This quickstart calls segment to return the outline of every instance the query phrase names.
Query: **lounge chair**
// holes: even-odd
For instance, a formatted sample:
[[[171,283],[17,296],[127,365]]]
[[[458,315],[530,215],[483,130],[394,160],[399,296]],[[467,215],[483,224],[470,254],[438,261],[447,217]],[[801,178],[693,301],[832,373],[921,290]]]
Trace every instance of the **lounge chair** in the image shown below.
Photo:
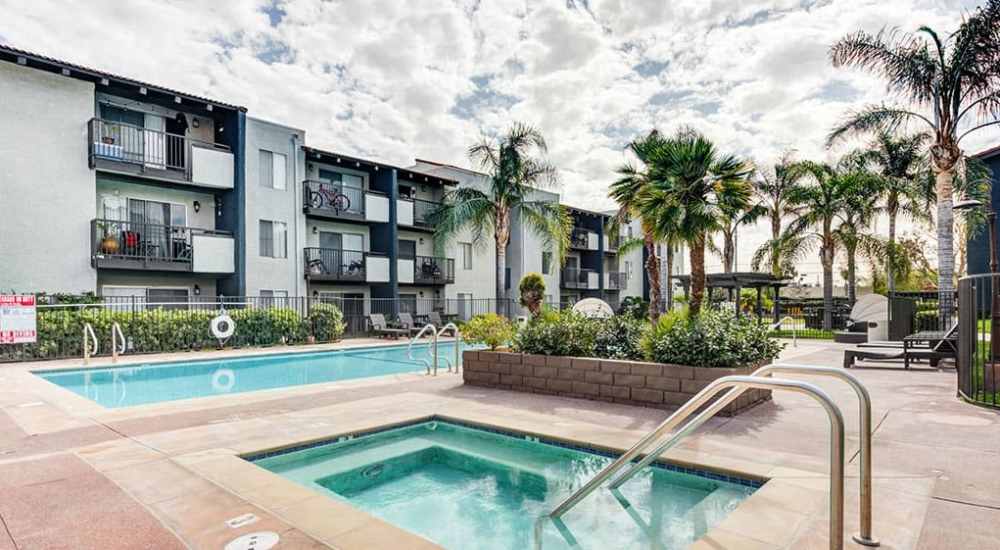
[[[434,325],[439,329],[443,328],[445,324],[439,312],[433,311],[428,313],[428,322]]]
[[[869,360],[884,361],[902,359],[904,363],[904,368],[909,369],[910,360],[927,359],[932,367],[936,367],[941,359],[955,359],[957,354],[958,325],[956,321],[948,331],[924,331],[905,337],[901,346],[883,347],[857,347],[845,350],[843,368],[851,368],[857,360]]]
[[[398,317],[401,328],[409,331],[409,334],[414,335],[421,331],[422,327],[418,326],[410,313],[402,312],[398,314]]]
[[[384,315],[380,314],[369,314],[368,317],[371,329],[377,336],[381,337],[397,339],[401,336],[409,334],[409,331],[405,329],[390,327],[386,321]]]

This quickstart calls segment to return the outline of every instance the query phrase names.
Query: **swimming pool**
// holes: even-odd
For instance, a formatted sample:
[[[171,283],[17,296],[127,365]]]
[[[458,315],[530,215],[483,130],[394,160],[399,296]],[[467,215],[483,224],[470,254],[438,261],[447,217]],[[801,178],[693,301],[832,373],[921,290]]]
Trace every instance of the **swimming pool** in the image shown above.
[[[533,523],[612,460],[594,451],[496,430],[486,430],[449,421],[431,420],[408,426],[275,453],[246,457],[257,465],[325,495],[342,500],[449,549],[521,550],[533,547]],[[560,523],[544,522],[543,541],[544,549],[573,547],[574,540],[583,548],[682,548],[701,537],[754,491],[760,483],[659,464],[640,473],[619,491],[597,490],[564,516]]]
[[[393,346],[328,352],[279,354],[229,359],[147,364],[132,366],[33,372],[37,376],[109,408],[116,408],[183,399],[229,394],[419,371],[425,369],[424,363],[409,359],[406,346]],[[446,358],[453,361],[455,356],[454,343],[442,343],[438,345],[439,372],[447,368]],[[430,356],[429,345],[414,346],[413,355],[417,358]],[[462,349],[470,347],[463,344]]]

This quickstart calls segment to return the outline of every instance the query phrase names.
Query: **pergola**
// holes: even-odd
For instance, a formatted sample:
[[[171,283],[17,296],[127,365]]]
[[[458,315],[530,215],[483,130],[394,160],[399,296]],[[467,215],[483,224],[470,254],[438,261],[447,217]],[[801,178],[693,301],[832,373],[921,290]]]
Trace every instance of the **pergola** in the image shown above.
[[[756,289],[756,312],[758,318],[763,318],[762,297],[762,290],[767,287],[774,290],[773,311],[773,321],[778,323],[780,314],[780,289],[791,284],[792,280],[776,277],[770,273],[752,272],[732,272],[730,273],[711,273],[706,275],[706,290],[709,297],[713,288],[722,288],[727,290],[731,300],[735,293],[737,306],[735,315],[740,316],[738,301],[742,288],[751,288]],[[684,289],[685,297],[689,296],[690,288],[690,275],[679,275],[674,278],[680,281]]]

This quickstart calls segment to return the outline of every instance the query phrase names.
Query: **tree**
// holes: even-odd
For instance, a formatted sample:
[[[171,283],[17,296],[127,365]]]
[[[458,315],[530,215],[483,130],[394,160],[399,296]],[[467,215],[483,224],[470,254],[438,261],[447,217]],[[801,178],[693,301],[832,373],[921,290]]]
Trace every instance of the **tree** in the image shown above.
[[[711,243],[712,249],[723,259],[723,269],[725,273],[731,273],[735,270],[736,250],[736,238],[738,229],[742,226],[754,224],[759,218],[765,215],[766,210],[764,206],[759,204],[749,204],[739,196],[739,204],[731,205],[723,203],[720,208],[721,214],[720,232],[723,244],[721,249]]]
[[[724,217],[723,208],[744,209],[749,207],[751,191],[747,179],[753,168],[748,162],[733,155],[722,154],[710,140],[695,130],[683,128],[664,142],[656,154],[650,160],[650,191],[641,199],[640,210],[644,216],[654,221],[654,230],[663,234],[675,234],[689,244],[691,271],[691,291],[689,309],[692,314],[698,314],[703,300],[706,280],[705,271],[705,257],[706,241],[712,233],[721,230]]]
[[[770,273],[776,277],[791,277],[795,271],[794,264],[796,259],[792,255],[798,244],[784,237],[782,226],[783,220],[798,214],[800,208],[791,201],[791,195],[804,175],[803,171],[797,167],[790,153],[786,153],[767,173],[758,173],[759,177],[752,183],[755,197],[770,225],[771,237],[757,249],[752,260],[752,268],[757,271],[765,263],[770,266]]]
[[[496,265],[496,297],[498,302],[506,300],[505,278],[506,270],[506,251],[510,240],[512,215],[517,212],[524,227],[542,239],[544,248],[556,251],[561,263],[568,249],[572,220],[565,208],[554,202],[531,199],[533,187],[546,188],[557,184],[556,169],[546,161],[533,155],[547,153],[547,144],[538,129],[522,123],[515,123],[500,138],[486,138],[469,148],[468,155],[488,174],[488,189],[461,187],[447,194],[443,203],[432,215],[436,241],[443,244],[465,229],[471,229],[474,242],[480,242],[491,232],[495,243]]]
[[[543,277],[537,273],[527,273],[521,280],[519,285],[520,299],[520,304],[528,309],[533,317],[538,317],[541,312],[541,308],[546,289]]]
[[[834,233],[835,239],[845,252],[848,301],[852,304],[856,301],[857,285],[857,258],[859,247],[874,237],[871,233],[871,226],[878,210],[878,201],[882,191],[881,185],[885,180],[866,173],[861,166],[856,166],[853,173],[839,179],[845,187],[844,193],[843,209],[838,215],[840,222]]]
[[[859,67],[884,78],[891,93],[901,100],[899,104],[870,105],[852,114],[829,134],[828,142],[833,143],[849,135],[882,130],[892,132],[911,122],[923,126],[931,133],[930,158],[935,180],[937,204],[938,289],[942,296],[952,296],[954,287],[953,211],[952,206],[954,176],[963,158],[960,144],[963,138],[980,129],[1000,123],[1000,31],[1000,0],[987,0],[986,4],[965,18],[957,30],[944,36],[925,26],[914,34],[885,29],[876,34],[860,31],[843,38],[831,47],[830,54],[833,65]],[[943,299],[939,302],[941,318],[951,317],[952,299]]]
[[[639,219],[642,233],[642,245],[646,251],[645,271],[650,289],[649,318],[655,323],[660,314],[662,295],[660,276],[660,262],[656,251],[657,232],[655,231],[654,220],[641,211],[640,205],[646,198],[651,190],[650,169],[651,160],[660,154],[660,149],[664,141],[663,137],[654,129],[648,135],[633,140],[627,147],[638,159],[640,166],[627,163],[615,170],[620,177],[610,186],[609,195],[620,206],[614,220],[614,225],[618,227],[632,219]],[[625,241],[619,248],[619,253],[623,253],[639,243]],[[670,283],[668,274],[668,293]],[[673,267],[668,264],[668,270]]]

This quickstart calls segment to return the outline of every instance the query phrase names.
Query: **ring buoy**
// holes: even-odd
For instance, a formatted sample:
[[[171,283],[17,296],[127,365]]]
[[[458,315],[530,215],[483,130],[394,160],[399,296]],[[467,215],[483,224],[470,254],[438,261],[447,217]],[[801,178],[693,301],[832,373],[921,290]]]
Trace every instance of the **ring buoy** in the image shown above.
[[[235,324],[231,317],[225,314],[222,314],[212,319],[210,326],[210,330],[214,337],[221,340],[225,340],[232,336],[235,330]]]
[[[224,392],[228,392],[234,387],[236,382],[235,377],[235,372],[231,369],[219,369],[212,375],[212,386],[215,391]]]

